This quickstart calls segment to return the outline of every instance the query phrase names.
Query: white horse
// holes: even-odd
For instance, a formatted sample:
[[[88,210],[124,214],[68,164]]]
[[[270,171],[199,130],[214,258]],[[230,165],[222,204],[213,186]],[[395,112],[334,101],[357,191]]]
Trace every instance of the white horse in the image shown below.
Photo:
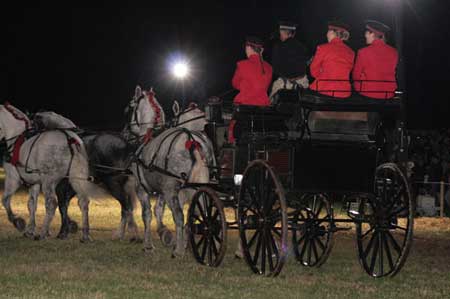
[[[88,211],[89,199],[88,193],[93,190],[92,185],[89,181],[89,168],[84,146],[80,138],[73,132],[61,130],[48,131],[26,138],[26,132],[30,125],[30,121],[26,115],[10,104],[0,105],[0,140],[6,140],[10,161],[4,164],[6,176],[4,192],[2,202],[7,212],[8,219],[18,229],[22,231],[25,227],[25,221],[14,214],[11,208],[11,197],[23,183],[31,186],[32,199],[28,206],[31,216],[36,211],[36,199],[41,187],[44,194],[45,200],[46,214],[39,239],[45,239],[49,234],[49,227],[54,216],[57,205],[55,190],[56,185],[64,178],[68,177],[70,184],[77,193],[79,206],[82,212],[83,224],[83,233],[81,241],[91,240],[88,233],[89,227]],[[34,215],[27,229],[27,234],[34,235]]]
[[[184,128],[196,134],[198,138],[202,138],[203,142],[206,161],[206,166],[216,166],[216,162],[214,154],[214,149],[211,143],[205,134],[203,134],[205,126],[207,123],[205,115],[205,112],[200,109],[196,103],[190,103],[186,109],[182,111],[178,102],[179,101],[174,101],[172,108],[174,114],[174,118],[171,123],[172,127],[179,128]],[[166,201],[159,195],[155,204],[154,213],[157,223],[157,231],[163,244],[167,246],[172,246],[174,241],[171,231],[167,227],[163,222],[164,213]],[[182,189],[179,193],[179,201],[182,208],[191,197],[193,194],[191,189]]]
[[[182,207],[185,201],[178,198],[185,182],[196,183],[209,183],[209,170],[206,162],[210,148],[212,153],[212,146],[209,140],[203,134],[182,128],[174,128],[166,130],[157,136],[153,138],[152,129],[144,118],[155,114],[155,105],[138,105],[130,117],[130,129],[134,136],[139,136],[143,143],[137,152],[136,161],[132,168],[138,183],[138,197],[142,197],[149,193],[155,192],[159,194],[159,201],[169,204],[176,226],[176,243],[173,255],[180,256],[184,254],[184,217]]]

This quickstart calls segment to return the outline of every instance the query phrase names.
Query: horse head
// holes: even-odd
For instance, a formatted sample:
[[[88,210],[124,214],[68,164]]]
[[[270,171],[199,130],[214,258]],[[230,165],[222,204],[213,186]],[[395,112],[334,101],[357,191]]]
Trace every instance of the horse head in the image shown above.
[[[175,118],[173,122],[175,127],[183,127],[188,129],[192,131],[203,131],[205,126],[207,122],[206,120],[204,111],[201,110],[195,102],[191,102],[185,110],[180,111],[180,107],[179,102],[175,101],[172,107],[173,113],[174,111]]]
[[[163,110],[156,98],[153,89],[144,92],[138,84],[135,90],[135,94],[124,112],[128,115],[128,125],[131,132],[135,135],[141,137],[145,136],[149,131],[155,128],[164,126],[165,122],[165,115]]]

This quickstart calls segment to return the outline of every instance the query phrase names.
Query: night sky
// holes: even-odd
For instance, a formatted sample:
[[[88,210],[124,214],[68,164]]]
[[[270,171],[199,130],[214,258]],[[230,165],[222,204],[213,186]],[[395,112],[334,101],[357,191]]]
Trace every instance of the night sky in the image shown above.
[[[83,4],[78,1],[47,1],[18,4],[2,4],[0,15],[1,56],[0,87],[0,101],[8,100],[21,109],[33,112],[43,109],[53,110],[71,118],[77,125],[101,128],[120,128],[123,124],[123,109],[131,98],[137,83],[147,88],[154,86],[159,100],[168,111],[174,99],[181,99],[184,91],[186,101],[204,102],[207,97],[223,93],[231,89],[230,81],[237,61],[243,58],[242,43],[247,34],[258,35],[267,40],[266,53],[270,54],[271,45],[270,36],[275,30],[278,19],[290,19],[300,24],[297,36],[313,54],[316,45],[325,42],[326,23],[329,19],[338,18],[350,24],[353,28],[350,46],[356,50],[364,45],[363,24],[364,19],[376,19],[392,26],[394,13],[391,1],[402,1],[404,9],[404,57],[406,64],[408,122],[411,128],[433,128],[450,127],[450,51],[449,47],[450,29],[450,10],[446,0],[364,0],[298,1],[258,1],[125,1]],[[172,78],[168,70],[169,62],[180,55],[186,57],[194,68],[191,78],[184,85]]]

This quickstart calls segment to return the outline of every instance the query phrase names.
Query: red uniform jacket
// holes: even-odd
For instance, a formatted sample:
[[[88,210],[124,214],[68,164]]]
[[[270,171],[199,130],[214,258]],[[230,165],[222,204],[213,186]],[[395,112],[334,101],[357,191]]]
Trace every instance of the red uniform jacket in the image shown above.
[[[370,45],[359,50],[357,56],[353,73],[354,86],[355,90],[361,93],[362,95],[373,98],[385,99],[392,98],[397,87],[395,74],[398,61],[398,53],[394,48],[384,43],[384,41],[377,39]],[[364,80],[371,80],[392,81],[390,82],[364,82]]]
[[[311,89],[326,95],[341,98],[345,98],[351,96],[351,85],[349,81],[350,75],[353,65],[355,55],[353,50],[349,47],[339,38],[334,38],[330,43],[319,45],[317,48],[316,53],[310,66],[310,71],[315,80],[310,86]],[[335,81],[327,81],[329,80],[337,80]]]
[[[232,82],[233,87],[240,91],[234,100],[234,104],[262,106],[268,106],[270,103],[267,91],[272,79],[272,69],[271,65],[264,61],[262,63],[258,55],[251,55],[248,59],[237,62],[237,68],[233,77]],[[264,74],[262,70],[262,65],[264,68]]]

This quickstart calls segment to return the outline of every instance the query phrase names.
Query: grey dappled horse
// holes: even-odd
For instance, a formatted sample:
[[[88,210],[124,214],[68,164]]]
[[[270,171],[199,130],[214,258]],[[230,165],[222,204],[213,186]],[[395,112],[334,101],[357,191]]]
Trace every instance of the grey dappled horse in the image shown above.
[[[75,133],[65,130],[51,130],[30,136],[26,136],[31,124],[29,118],[18,109],[9,104],[0,105],[0,139],[6,139],[9,161],[4,163],[4,167],[6,175],[4,192],[2,202],[7,212],[8,220],[13,223],[16,228],[21,231],[25,229],[25,220],[15,215],[11,208],[11,197],[23,183],[29,185],[31,194],[28,204],[30,215],[30,222],[26,228],[26,235],[33,236],[35,232],[35,215],[37,197],[41,188],[45,198],[46,216],[38,239],[45,239],[49,234],[49,227],[54,216],[57,205],[55,190],[56,186],[62,179],[67,178],[69,183],[75,191],[78,197],[83,220],[83,232],[81,241],[89,241],[89,221],[88,214],[89,198],[88,194],[96,188],[89,182],[89,167],[86,152],[82,141]]]

